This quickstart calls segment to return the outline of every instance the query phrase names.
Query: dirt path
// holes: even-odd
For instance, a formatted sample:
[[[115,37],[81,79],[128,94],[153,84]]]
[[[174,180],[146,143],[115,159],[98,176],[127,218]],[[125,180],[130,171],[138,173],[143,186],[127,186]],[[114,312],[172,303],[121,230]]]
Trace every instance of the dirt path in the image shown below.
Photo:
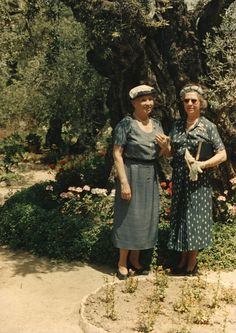
[[[67,264],[56,264],[46,259],[41,259],[20,251],[15,253],[2,247],[0,249],[0,333],[80,333],[82,332],[78,325],[78,312],[80,303],[83,297],[102,285],[104,274],[109,273],[109,269],[105,267],[93,267],[79,263]]]
[[[13,252],[4,247],[0,247],[0,333],[83,333],[78,324],[78,312],[81,301],[83,297],[94,291],[104,283],[104,276],[110,275],[112,272],[111,268],[100,266],[91,266],[82,264],[78,262],[71,264],[57,264],[47,259],[42,259],[21,251]],[[227,285],[233,284],[236,289],[236,272],[221,272],[221,282]],[[207,281],[217,281],[217,274],[209,271]]]
[[[0,333],[81,333],[78,323],[78,311],[80,303],[83,297],[95,289],[103,284],[103,276],[110,270],[103,267],[93,267],[79,263],[67,264],[56,264],[46,259],[37,258],[27,253],[19,251],[13,252],[4,247],[0,247]],[[8,195],[11,195],[22,188],[30,186],[41,181],[54,180],[54,174],[47,170],[33,170],[24,173],[25,184],[21,186],[4,186],[4,183],[0,188],[0,204],[2,204]]]

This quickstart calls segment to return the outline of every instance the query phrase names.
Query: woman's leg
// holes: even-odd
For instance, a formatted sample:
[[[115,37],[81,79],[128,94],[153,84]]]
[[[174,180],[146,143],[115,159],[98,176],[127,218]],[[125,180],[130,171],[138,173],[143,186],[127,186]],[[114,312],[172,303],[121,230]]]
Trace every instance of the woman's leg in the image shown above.
[[[135,268],[140,269],[142,268],[142,266],[139,261],[140,254],[140,250],[131,250],[130,253],[129,260],[130,262]]]
[[[193,271],[197,263],[197,259],[198,251],[196,250],[192,251],[188,251],[188,258],[186,271],[189,272],[189,271]]]
[[[121,274],[125,275],[128,274],[127,263],[127,259],[129,250],[125,249],[120,249],[120,255],[118,264],[118,268]]]
[[[188,257],[188,252],[184,251],[182,252],[181,253],[180,260],[177,266],[177,267],[181,269],[182,268],[183,268],[187,265]]]

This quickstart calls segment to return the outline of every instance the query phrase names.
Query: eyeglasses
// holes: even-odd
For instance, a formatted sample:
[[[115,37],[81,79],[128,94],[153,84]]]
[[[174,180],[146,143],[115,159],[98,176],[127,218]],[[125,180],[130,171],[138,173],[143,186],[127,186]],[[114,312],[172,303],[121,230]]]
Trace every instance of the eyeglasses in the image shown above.
[[[192,104],[196,104],[198,100],[196,99],[184,99],[184,103],[188,104],[191,100],[191,102]]]

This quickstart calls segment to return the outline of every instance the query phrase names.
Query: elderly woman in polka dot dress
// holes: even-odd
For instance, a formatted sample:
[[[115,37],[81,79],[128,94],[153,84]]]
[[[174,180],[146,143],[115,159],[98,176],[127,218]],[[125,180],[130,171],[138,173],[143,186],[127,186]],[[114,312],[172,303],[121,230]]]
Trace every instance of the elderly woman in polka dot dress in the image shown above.
[[[226,153],[224,145],[219,135],[216,125],[201,115],[201,110],[207,107],[207,101],[204,99],[202,87],[194,83],[186,86],[180,91],[180,97],[183,102],[186,115],[185,119],[177,120],[172,129],[169,137],[162,135],[157,135],[156,139],[159,145],[166,151],[166,155],[173,156],[173,190],[171,214],[170,237],[168,245],[169,249],[181,252],[180,261],[173,269],[173,273],[178,274],[193,275],[197,274],[197,259],[198,251],[210,245],[212,241],[212,191],[209,172],[210,168],[215,167],[226,160]]]

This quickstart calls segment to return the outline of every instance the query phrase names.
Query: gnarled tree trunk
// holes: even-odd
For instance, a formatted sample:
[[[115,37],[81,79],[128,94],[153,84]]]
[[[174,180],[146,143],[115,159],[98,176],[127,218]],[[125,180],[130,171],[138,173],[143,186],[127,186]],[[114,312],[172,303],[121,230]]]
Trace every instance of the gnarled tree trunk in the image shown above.
[[[149,83],[156,87],[157,92],[155,113],[160,117],[165,131],[169,131],[175,117],[182,111],[178,102],[179,91],[184,84],[190,81],[199,82],[202,76],[207,77],[208,71],[203,41],[207,33],[212,33],[213,28],[220,25],[224,11],[235,1],[231,0],[212,0],[204,7],[189,11],[186,4],[183,0],[170,0],[170,7],[163,11],[159,9],[164,7],[163,1],[150,1],[144,6],[143,2],[134,0],[130,1],[125,0],[117,1],[98,0],[98,1],[69,0],[64,2],[70,6],[77,20],[83,23],[88,32],[91,48],[88,54],[88,59],[100,74],[110,79],[110,88],[107,98],[107,102],[110,112],[112,127],[126,114],[130,111],[130,105],[127,93],[131,87],[141,83]],[[234,137],[234,147],[236,133],[229,120],[228,113],[211,110],[208,115],[211,120],[216,123],[230,153],[230,159],[219,172],[228,179],[235,175],[235,166],[231,163],[235,159],[235,148],[231,147]],[[164,23],[168,20],[168,26]],[[209,79],[209,88],[211,83]]]

